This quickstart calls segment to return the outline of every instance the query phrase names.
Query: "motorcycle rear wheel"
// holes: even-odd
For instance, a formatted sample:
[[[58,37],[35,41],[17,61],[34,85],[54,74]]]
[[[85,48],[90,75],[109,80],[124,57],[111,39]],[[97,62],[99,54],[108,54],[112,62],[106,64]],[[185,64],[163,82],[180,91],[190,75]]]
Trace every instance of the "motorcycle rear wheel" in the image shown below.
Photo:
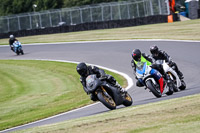
[[[97,96],[100,102],[102,102],[107,108],[112,109],[110,110],[116,109],[116,104],[111,96],[109,96],[105,95],[102,91],[99,91],[97,94]]]
[[[131,96],[127,93],[125,93],[123,105],[126,106],[131,106],[133,102]]]
[[[162,96],[161,92],[158,92],[156,88],[154,86],[152,82],[152,81],[149,80],[146,82],[147,88],[151,89],[150,90],[154,95],[155,96],[158,98],[160,98]]]

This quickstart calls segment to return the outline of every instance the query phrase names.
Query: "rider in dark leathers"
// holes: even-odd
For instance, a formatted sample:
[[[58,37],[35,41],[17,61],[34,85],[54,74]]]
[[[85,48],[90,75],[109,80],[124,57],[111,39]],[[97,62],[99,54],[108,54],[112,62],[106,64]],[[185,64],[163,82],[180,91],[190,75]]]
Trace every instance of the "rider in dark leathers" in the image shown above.
[[[151,46],[150,49],[151,55],[152,53],[152,58],[156,60],[164,60],[169,63],[169,66],[174,67],[176,72],[177,72],[178,75],[180,79],[183,79],[184,78],[182,73],[178,68],[177,64],[174,62],[173,62],[171,58],[165,51],[159,50],[157,46],[155,45],[153,46]]]
[[[121,92],[125,92],[124,88],[121,87],[115,79],[114,77],[105,73],[104,70],[97,68],[99,67],[93,66],[88,66],[83,62],[82,62],[78,64],[76,68],[77,71],[81,77],[80,78],[80,82],[82,83],[84,91],[88,94],[90,94],[86,86],[86,80],[87,76],[94,74],[96,74],[97,78],[101,78],[99,77],[105,78],[107,82],[108,82],[112,85],[120,89]],[[90,96],[91,100],[95,101],[97,100],[94,94],[91,94]]]
[[[18,41],[15,37],[14,35],[10,35],[9,44],[12,51],[14,51],[14,48],[13,43],[16,41]]]

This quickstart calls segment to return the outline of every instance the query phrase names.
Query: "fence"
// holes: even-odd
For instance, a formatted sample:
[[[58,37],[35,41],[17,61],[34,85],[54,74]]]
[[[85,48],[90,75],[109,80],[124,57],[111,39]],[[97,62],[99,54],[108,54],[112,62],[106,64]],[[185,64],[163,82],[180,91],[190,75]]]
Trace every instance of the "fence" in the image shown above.
[[[48,27],[56,27],[62,25],[74,25],[89,22],[97,22],[115,20],[121,20],[130,19],[155,15],[165,15],[169,14],[169,11],[168,0],[134,0],[130,1],[122,2],[102,3],[102,4],[78,7],[70,8],[65,8],[61,9],[44,11],[40,12],[35,12],[10,16],[8,16],[0,17],[0,33],[7,33],[12,31],[12,32],[21,30],[42,29]]]

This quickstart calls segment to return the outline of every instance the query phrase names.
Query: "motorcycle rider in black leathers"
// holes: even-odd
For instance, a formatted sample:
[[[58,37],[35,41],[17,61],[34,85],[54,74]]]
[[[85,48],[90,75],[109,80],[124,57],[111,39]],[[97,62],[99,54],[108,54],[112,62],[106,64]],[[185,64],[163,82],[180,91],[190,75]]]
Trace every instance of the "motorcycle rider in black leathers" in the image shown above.
[[[12,51],[14,51],[14,48],[13,43],[16,41],[18,41],[15,37],[14,35],[10,35],[9,44]]]
[[[77,71],[81,77],[80,78],[80,82],[82,83],[84,91],[88,94],[90,94],[86,86],[86,80],[87,76],[94,74],[96,74],[97,78],[101,78],[99,77],[106,79],[106,81],[110,83],[112,85],[118,88],[119,88],[122,93],[126,92],[118,83],[113,76],[109,75],[104,72],[104,70],[97,68],[99,67],[93,66],[88,66],[83,62],[82,62],[78,64],[76,68]],[[90,96],[91,100],[95,101],[97,100],[94,94],[91,94]]]
[[[182,73],[178,68],[177,64],[174,62],[173,62],[171,58],[165,51],[159,50],[157,46],[155,45],[150,47],[150,51],[152,55],[152,58],[156,60],[165,60],[168,64],[169,62],[169,66],[173,68],[173,66],[180,79],[183,79],[184,78]]]

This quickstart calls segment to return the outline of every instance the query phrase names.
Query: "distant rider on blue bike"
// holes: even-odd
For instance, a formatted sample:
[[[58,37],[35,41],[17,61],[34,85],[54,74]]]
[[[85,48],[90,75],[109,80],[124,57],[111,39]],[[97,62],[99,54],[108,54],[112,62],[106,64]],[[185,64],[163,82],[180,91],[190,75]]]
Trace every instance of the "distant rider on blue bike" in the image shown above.
[[[10,39],[9,40],[9,44],[12,51],[14,51],[14,48],[13,43],[16,41],[18,41],[15,37],[14,35],[10,35],[9,37]]]

